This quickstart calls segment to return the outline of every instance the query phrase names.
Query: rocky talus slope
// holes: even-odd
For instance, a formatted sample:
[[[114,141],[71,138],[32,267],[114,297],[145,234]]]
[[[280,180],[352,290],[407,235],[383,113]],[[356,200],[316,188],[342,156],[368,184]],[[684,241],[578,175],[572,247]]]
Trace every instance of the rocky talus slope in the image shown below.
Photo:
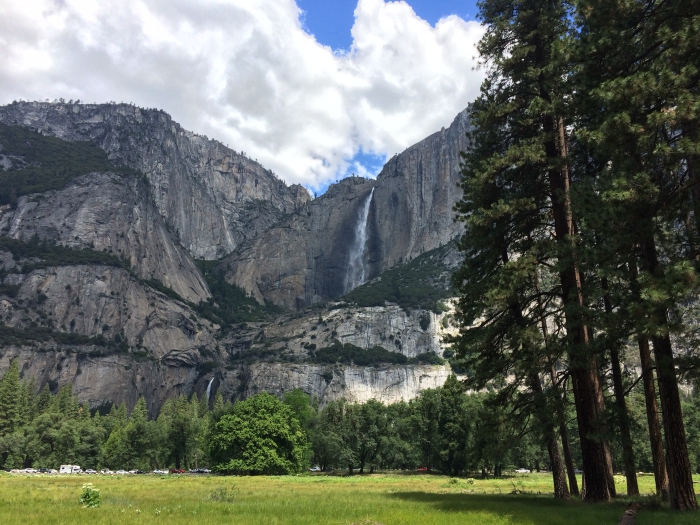
[[[385,270],[445,244],[457,236],[460,226],[453,221],[453,206],[462,196],[458,185],[460,174],[460,152],[468,147],[469,118],[466,110],[457,116],[449,128],[441,130],[389,160],[375,181],[349,177],[330,187],[328,191],[256,238],[245,243],[223,261],[222,266],[229,281],[240,286],[260,300],[267,300],[286,308],[297,309],[340,296],[352,289],[347,279],[352,257],[351,248],[361,228],[366,237],[361,258],[366,281]],[[365,223],[359,226],[367,199],[371,199]]]

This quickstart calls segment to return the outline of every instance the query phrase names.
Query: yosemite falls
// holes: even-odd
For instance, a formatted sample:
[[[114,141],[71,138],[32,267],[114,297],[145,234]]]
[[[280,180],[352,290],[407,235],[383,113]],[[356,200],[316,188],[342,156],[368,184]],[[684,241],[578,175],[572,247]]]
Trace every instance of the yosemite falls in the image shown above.
[[[353,243],[350,248],[348,265],[345,286],[345,293],[349,292],[365,282],[365,271],[366,263],[365,258],[368,235],[368,228],[367,224],[371,202],[373,197],[375,188],[372,188],[361,209],[355,228],[355,235]]]

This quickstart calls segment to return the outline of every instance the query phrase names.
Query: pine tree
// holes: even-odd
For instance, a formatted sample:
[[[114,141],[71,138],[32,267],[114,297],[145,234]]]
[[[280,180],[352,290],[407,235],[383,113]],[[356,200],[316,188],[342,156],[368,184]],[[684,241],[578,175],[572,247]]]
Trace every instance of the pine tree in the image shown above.
[[[455,278],[462,296],[459,314],[464,327],[478,321],[480,330],[462,330],[457,342],[462,355],[481,347],[480,365],[485,377],[504,370],[517,372],[516,378],[536,389],[535,377],[566,351],[574,392],[586,484],[585,500],[609,500],[615,493],[609,447],[604,438],[606,434],[602,389],[598,372],[598,353],[592,342],[592,330],[587,318],[589,309],[576,239],[577,233],[572,201],[566,120],[571,87],[566,83],[570,73],[569,42],[571,15],[568,3],[552,0],[513,1],[501,0],[480,3],[480,17],[489,27],[478,48],[489,69],[480,96],[471,111],[475,131],[471,151],[466,154],[463,185],[465,196],[457,208],[467,228],[459,244],[467,259]],[[561,317],[561,325],[566,326],[566,340],[558,344],[544,345],[538,333],[537,298],[543,298],[548,312]],[[547,289],[538,290],[537,280],[540,269],[547,273]],[[555,296],[564,308],[552,308]]]
[[[700,11],[698,2],[612,1],[582,1],[581,16],[582,34],[577,96],[581,120],[579,138],[587,144],[594,166],[592,184],[601,204],[588,216],[593,223],[601,213],[615,220],[610,224],[598,220],[605,261],[598,264],[608,272],[626,264],[631,295],[618,302],[637,335],[643,353],[647,340],[651,340],[656,358],[658,384],[665,432],[670,498],[673,507],[681,510],[698,508],[692,483],[671,334],[683,332],[682,316],[678,315],[679,307],[697,296],[698,205],[697,153],[700,149],[698,120],[700,71],[697,53]],[[657,474],[657,487],[662,484],[660,468]]]
[[[21,388],[18,363],[18,359],[14,359],[0,382],[0,436],[11,434],[18,428],[21,423]]]

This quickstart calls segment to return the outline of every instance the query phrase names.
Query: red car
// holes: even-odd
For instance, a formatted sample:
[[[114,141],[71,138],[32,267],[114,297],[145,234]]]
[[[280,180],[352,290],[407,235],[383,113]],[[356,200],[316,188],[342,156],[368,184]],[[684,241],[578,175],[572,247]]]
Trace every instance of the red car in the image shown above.
[[[172,468],[168,471],[172,474],[184,474],[185,472],[185,470],[184,469],[180,469]]]
[[[422,467],[418,468],[418,471],[421,472],[427,472],[428,470],[428,468],[426,467]]]

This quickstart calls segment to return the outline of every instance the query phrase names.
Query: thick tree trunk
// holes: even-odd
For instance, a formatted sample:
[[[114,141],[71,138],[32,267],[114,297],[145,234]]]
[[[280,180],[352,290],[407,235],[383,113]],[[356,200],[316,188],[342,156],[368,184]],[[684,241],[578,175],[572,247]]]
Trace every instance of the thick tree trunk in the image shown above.
[[[656,396],[656,389],[654,383],[653,367],[648,339],[646,336],[638,335],[638,343],[643,377],[643,381],[648,427],[649,431],[653,465],[657,494],[661,495],[664,500],[668,500],[669,486],[669,482],[664,453],[663,441],[659,419],[659,414]]]
[[[681,403],[671,342],[667,331],[663,335],[656,334],[651,336],[657,368],[657,377],[666,445],[666,458],[669,481],[669,498],[672,508],[679,510],[697,510],[698,505],[693,486],[692,475],[682,414]],[[645,269],[652,275],[658,275],[659,269],[655,243],[653,237],[647,237],[642,247],[642,259]],[[657,308],[651,311],[652,319],[657,328],[667,327],[667,313],[665,309]]]
[[[681,404],[670,337],[666,336],[655,336],[651,338],[657,366],[657,376],[666,444],[666,456],[669,484],[669,498],[672,508],[679,510],[692,510],[697,509],[698,505],[693,486],[692,475],[682,414]]]
[[[589,332],[580,309],[585,307],[582,286],[582,277],[577,266],[573,238],[575,232],[570,199],[570,184],[568,170],[565,166],[567,156],[563,121],[556,122],[550,115],[542,117],[544,133],[552,135],[558,132],[558,141],[552,140],[545,143],[545,153],[552,163],[562,162],[564,166],[560,168],[550,168],[548,173],[556,238],[560,245],[565,264],[560,275],[567,333],[570,338],[570,370],[581,445],[583,469],[586,479],[586,489],[583,497],[587,501],[607,501],[614,497],[614,486],[609,483],[612,478],[607,445],[603,437],[606,433],[602,390],[595,356],[591,355]]]
[[[537,374],[531,374],[529,380],[535,399],[535,403],[537,412],[543,427],[551,466],[551,470],[553,478],[555,498],[562,499],[568,499],[570,495],[566,480],[566,473],[565,468],[558,445],[554,423],[545,412],[547,409],[543,391],[540,379]]]

